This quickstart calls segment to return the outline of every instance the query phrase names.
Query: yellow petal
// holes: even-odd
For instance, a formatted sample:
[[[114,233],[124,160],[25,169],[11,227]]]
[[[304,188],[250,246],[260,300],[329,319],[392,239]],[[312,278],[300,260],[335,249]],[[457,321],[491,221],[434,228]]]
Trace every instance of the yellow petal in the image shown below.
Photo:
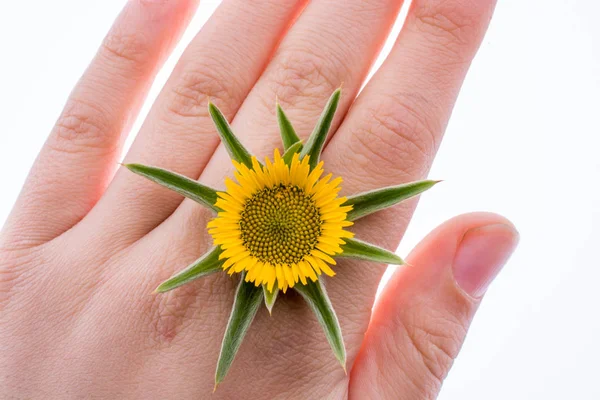
[[[318,250],[312,250],[311,253],[313,256],[329,263],[329,264],[336,265],[336,261],[328,255]]]
[[[291,268],[287,265],[283,265],[282,268],[284,272],[284,275],[289,286],[289,287],[293,287],[295,282],[293,276]]]
[[[291,265],[292,273],[294,280],[294,282],[298,282],[300,273],[298,265],[295,263]]]
[[[313,282],[317,281],[318,278],[314,270],[311,266],[307,261],[302,261],[298,263],[298,264],[300,268],[304,274],[304,276],[309,277]]]
[[[324,273],[329,276],[333,276],[336,274],[335,273],[330,267],[327,263],[322,260],[318,258],[315,258],[315,259],[319,265],[319,266]]]
[[[284,274],[280,264],[279,266],[279,264],[275,266],[275,267],[277,278],[277,280],[279,288],[283,288],[283,287],[285,280]]]
[[[313,256],[306,256],[303,258],[307,261],[311,268],[312,269],[319,275],[321,275],[321,271],[318,263]]]
[[[276,278],[276,274],[275,269],[274,267],[269,265],[268,268],[268,283],[267,287],[269,291],[272,291],[273,289]]]
[[[333,237],[322,235],[319,238],[319,242],[328,244],[333,245],[341,245],[345,244],[345,241],[338,237]]]
[[[234,272],[238,273],[244,270],[245,269],[247,264],[250,259],[249,258],[245,258],[234,264],[235,265],[231,268],[235,271]]]
[[[332,255],[342,253],[342,249],[338,246],[336,245],[332,245],[321,242],[319,243],[318,243],[316,247],[323,252],[327,254]]]
[[[236,256],[242,252],[246,251],[246,248],[242,245],[241,241],[240,244],[235,244],[231,246],[233,247],[228,248],[219,255],[219,260]],[[223,245],[220,247],[223,248]]]
[[[246,251],[242,253],[233,257],[227,259],[223,265],[223,268],[226,268],[240,260],[246,257],[250,257],[250,253]]]
[[[296,268],[297,269],[297,273],[299,278],[302,283],[302,284],[306,285],[307,284],[306,277],[308,274],[303,270],[302,265],[305,263],[302,261],[296,264],[293,264],[292,268]]]
[[[255,269],[259,267],[258,264],[260,263],[258,259],[256,257],[252,257],[247,259],[249,260],[245,266],[245,270],[248,271]]]
[[[321,216],[321,219],[328,222],[339,222],[344,221],[346,217],[346,213],[342,212],[335,212],[331,213],[325,214]]]

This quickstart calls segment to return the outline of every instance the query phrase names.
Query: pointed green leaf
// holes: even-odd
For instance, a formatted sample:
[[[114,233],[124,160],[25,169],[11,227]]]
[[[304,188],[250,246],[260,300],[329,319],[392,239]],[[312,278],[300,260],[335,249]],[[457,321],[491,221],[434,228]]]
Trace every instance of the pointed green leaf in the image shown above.
[[[318,163],[324,145],[340,99],[341,93],[341,88],[338,88],[332,95],[322,113],[318,122],[308,140],[301,153],[301,158],[305,156],[310,156],[309,163],[312,170]]]
[[[353,221],[375,212],[397,204],[402,201],[420,194],[433,186],[440,181],[425,180],[394,186],[392,186],[363,193],[348,197],[347,201],[343,205],[352,205],[353,209],[347,213],[347,218],[349,221]]]
[[[401,265],[405,263],[401,258],[394,253],[378,246],[355,239],[344,239],[346,243],[341,246],[343,252],[336,257],[344,257],[353,258],[384,263],[387,264]]]
[[[288,148],[285,152],[282,157],[284,162],[288,165],[290,165],[293,158],[294,154],[298,153],[302,150],[303,146],[302,142],[298,141]]]
[[[214,205],[217,199],[217,194],[216,190],[201,184],[194,180],[187,177],[164,169],[138,164],[125,164],[124,166],[133,172],[165,187],[193,200],[214,211],[221,211]]]
[[[279,289],[276,287],[273,288],[273,291],[269,291],[266,285],[262,284],[263,288],[264,295],[265,305],[269,312],[269,314],[272,314],[272,310],[275,303],[278,295]]]
[[[224,379],[232,363],[246,333],[255,316],[258,309],[263,300],[263,290],[261,286],[256,287],[253,283],[245,282],[245,272],[242,277],[237,289],[230,317],[223,340],[219,357],[215,378],[215,387]]]
[[[277,103],[277,114],[278,122],[282,139],[284,150],[288,149],[294,144],[300,141],[300,139],[297,135],[292,125],[284,111],[281,107],[279,103]]]
[[[191,281],[222,270],[221,267],[224,260],[219,260],[219,255],[221,254],[221,250],[218,246],[211,249],[200,258],[185,269],[170,278],[158,286],[159,287],[155,290],[160,293],[170,291]]]
[[[323,328],[327,339],[337,359],[345,370],[346,358],[346,353],[340,326],[335,312],[332,306],[321,279],[316,282],[310,281],[305,285],[299,283],[294,286],[294,289],[301,294],[312,310],[315,314],[319,322]]]
[[[209,111],[220,137],[222,142],[226,148],[232,159],[241,163],[245,164],[248,168],[252,168],[251,154],[245,148],[234,134],[227,120],[217,106],[210,102],[208,103]]]

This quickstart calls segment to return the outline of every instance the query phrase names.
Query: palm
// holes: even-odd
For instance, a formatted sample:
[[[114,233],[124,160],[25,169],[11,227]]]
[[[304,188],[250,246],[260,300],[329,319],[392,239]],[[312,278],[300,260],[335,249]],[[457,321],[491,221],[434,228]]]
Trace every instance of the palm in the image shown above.
[[[89,71],[80,83],[36,164],[2,236],[3,259],[0,306],[4,310],[0,335],[19,338],[18,353],[2,365],[18,364],[21,375],[30,372],[23,364],[28,355],[46,354],[28,388],[30,394],[59,393],[71,382],[78,382],[80,392],[110,397],[127,395],[145,398],[204,398],[213,390],[215,365],[231,306],[236,280],[218,273],[159,296],[153,293],[157,285],[205,252],[211,242],[205,229],[211,215],[196,204],[119,168],[112,178],[122,133],[146,87],[138,82],[151,79],[161,57],[193,8],[190,1],[161,9],[154,5],[131,2]],[[206,111],[208,96],[222,109],[244,144],[261,157],[280,144],[274,105],[277,96],[303,139],[309,134],[330,93],[343,81],[345,90],[322,157],[328,170],[344,178],[343,195],[424,178],[428,170],[470,60],[475,53],[493,6],[489,1],[422,2],[414,6],[391,56],[351,106],[401,3],[391,0],[368,6],[361,2],[311,2],[270,58],[291,19],[300,11],[301,0],[247,9],[243,2],[226,1],[190,46],[162,92],[125,160],[164,167],[219,188],[232,167]],[[351,380],[380,379],[356,368],[347,376],[333,356],[317,322],[298,295],[290,294],[280,297],[271,316],[261,308],[226,379],[216,393],[223,398],[338,398],[353,395]],[[400,344],[407,371],[426,371],[422,388],[406,386],[402,392],[434,395],[457,347],[443,339],[445,329],[456,330],[456,321],[443,323],[446,304],[432,313],[440,313],[435,331],[419,325],[428,301],[409,286],[434,287],[431,275],[405,270],[396,284],[407,291],[397,295],[407,311],[400,319],[406,333]],[[326,283],[338,315],[352,369],[368,331],[374,297],[385,266],[345,261],[336,268],[338,275]],[[410,202],[362,219],[353,229],[357,237],[390,249],[396,248],[416,204]],[[458,309],[460,323],[468,321],[476,302],[449,291],[450,305]],[[430,348],[420,347],[433,336],[443,337]],[[8,374],[8,386],[17,387],[18,374]],[[448,285],[438,285],[436,294],[452,290]],[[162,15],[161,29],[156,30],[156,15]],[[368,396],[357,388],[354,397]],[[42,194],[37,187],[52,187]]]

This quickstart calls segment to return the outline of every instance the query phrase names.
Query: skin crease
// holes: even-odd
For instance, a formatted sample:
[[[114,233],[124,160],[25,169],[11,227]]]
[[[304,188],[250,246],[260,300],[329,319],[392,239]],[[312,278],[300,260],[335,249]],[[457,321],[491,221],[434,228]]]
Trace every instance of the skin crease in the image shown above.
[[[213,395],[214,371],[237,280],[220,273],[162,295],[152,293],[156,285],[200,256],[211,243],[205,228],[210,214],[196,204],[122,169],[114,170],[124,138],[153,77],[195,11],[195,0],[161,1],[130,0],[79,83],[35,163],[18,200],[0,235],[0,389],[11,398],[85,398],[344,399],[435,399],[482,297],[464,291],[452,272],[467,264],[470,289],[490,281],[515,247],[518,235],[508,220],[494,214],[467,214],[449,221],[429,235],[408,258],[411,267],[399,267],[371,314],[377,286],[386,266],[363,262],[339,262],[326,286],[341,323],[348,354],[347,376],[332,355],[318,322],[297,294],[281,295],[270,317],[262,306],[226,379]],[[387,60],[360,95],[356,96],[402,4],[396,0],[303,0],[267,1],[225,0],[184,53],[124,160],[155,165],[182,173],[218,187],[232,168],[206,111],[209,96],[224,112],[244,144],[257,156],[269,155],[280,140],[274,110],[276,96],[303,139],[309,134],[330,93],[344,81],[344,90],[323,159],[327,170],[344,178],[343,195],[423,178],[430,167],[467,69],[482,39],[495,5],[492,0],[414,0],[399,38]],[[391,249],[396,249],[416,204],[414,200],[365,218],[352,227],[357,237]]]

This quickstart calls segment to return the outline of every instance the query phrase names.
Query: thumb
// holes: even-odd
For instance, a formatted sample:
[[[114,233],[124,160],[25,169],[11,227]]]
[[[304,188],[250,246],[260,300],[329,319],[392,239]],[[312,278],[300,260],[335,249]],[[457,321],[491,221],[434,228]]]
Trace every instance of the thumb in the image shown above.
[[[510,256],[518,241],[518,234],[512,224],[501,216],[487,213],[473,213],[454,218],[437,228],[420,243],[407,259],[410,265],[397,270],[386,286],[377,303],[362,346],[351,373],[349,391],[350,399],[426,399],[435,398],[447,373],[463,342],[470,322],[487,287]]]

